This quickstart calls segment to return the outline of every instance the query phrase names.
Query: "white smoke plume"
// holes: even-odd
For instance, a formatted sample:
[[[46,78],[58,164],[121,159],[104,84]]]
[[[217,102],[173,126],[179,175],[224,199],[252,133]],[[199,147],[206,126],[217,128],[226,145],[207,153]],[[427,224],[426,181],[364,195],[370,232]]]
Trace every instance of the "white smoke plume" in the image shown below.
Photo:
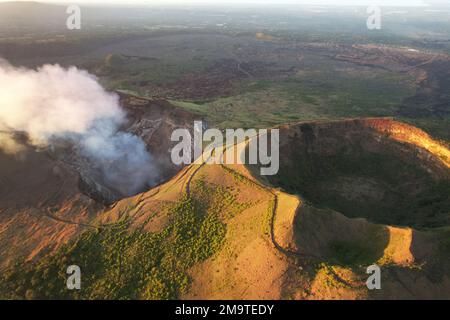
[[[118,130],[126,122],[126,115],[120,106],[118,96],[105,91],[95,77],[86,72],[73,67],[66,69],[56,65],[45,65],[35,70],[13,67],[0,60],[0,130],[4,132],[26,132],[35,146],[50,146],[55,139],[67,139],[74,143],[77,151],[91,162],[101,173],[106,184],[113,187],[124,195],[130,195],[140,191],[144,187],[152,184],[157,178],[157,171],[143,141],[139,137]],[[14,149],[8,141],[8,152]]]
[[[11,155],[15,155],[19,154],[25,150],[25,147],[16,141],[10,132],[1,132],[0,130],[0,150],[1,150],[5,153]]]

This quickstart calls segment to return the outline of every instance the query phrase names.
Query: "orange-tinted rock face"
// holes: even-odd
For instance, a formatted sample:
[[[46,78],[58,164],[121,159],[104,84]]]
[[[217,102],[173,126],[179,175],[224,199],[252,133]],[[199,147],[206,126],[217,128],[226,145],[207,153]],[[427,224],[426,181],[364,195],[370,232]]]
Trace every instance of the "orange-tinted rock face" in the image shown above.
[[[27,145],[26,137],[17,136],[23,146],[21,152],[15,155],[0,151],[0,249],[0,267],[15,258],[22,257],[26,259],[36,258],[43,252],[56,249],[88,228],[97,215],[105,209],[104,203],[109,204],[124,197],[116,191],[104,185],[98,172],[92,168],[90,163],[75,153],[69,143],[61,142],[51,148],[39,149]],[[160,182],[168,180],[183,168],[172,165],[170,158],[170,135],[175,128],[191,128],[194,122],[192,114],[176,108],[164,101],[151,101],[128,96],[122,96],[122,104],[129,116],[129,124],[123,129],[142,138],[152,155],[160,171]]]
[[[438,228],[422,232],[412,228],[390,227],[378,223],[416,227],[437,227],[448,225],[448,193],[444,189],[448,180],[448,167],[433,151],[449,152],[418,129],[387,119],[352,119],[340,121],[303,123],[281,127],[280,174],[270,178],[272,183],[301,196],[291,196],[262,184],[253,178],[244,166],[189,166],[168,182],[141,195],[121,200],[108,209],[81,193],[78,175],[72,166],[51,157],[54,153],[29,151],[29,156],[18,159],[6,154],[0,155],[1,169],[0,217],[0,269],[17,257],[37,262],[43,257],[53,259],[55,251],[70,240],[79,239],[82,232],[101,226],[105,229],[125,216],[130,218],[130,230],[141,229],[145,232],[159,232],[172,223],[169,207],[183,199],[187,191],[207,208],[224,210],[219,215],[226,225],[227,231],[224,244],[211,259],[195,265],[188,271],[193,284],[182,298],[247,298],[353,299],[372,298],[364,283],[366,275],[362,267],[374,263],[385,266],[381,298],[416,297],[448,297],[448,278],[430,281],[435,274],[447,274],[448,254],[440,249]],[[137,124],[146,123],[145,99],[129,122],[146,141],[152,141],[157,133]],[[202,194],[204,186],[201,182],[206,182],[216,189],[232,191],[240,205],[234,207],[222,206],[210,192]],[[348,260],[347,251],[357,250],[356,261]],[[406,295],[398,286],[404,282],[411,288]],[[410,279],[421,276],[420,285]],[[314,258],[314,263],[304,259],[305,255]],[[138,259],[140,251],[130,251]],[[328,265],[339,261],[343,266]],[[266,268],[267,273],[253,272]],[[225,286],[224,290],[216,290],[217,286]],[[400,283],[395,277],[404,277]],[[425,266],[419,270],[414,266]]]
[[[329,207],[345,214],[350,217],[365,217],[375,222],[414,226],[438,226],[450,224],[448,210],[450,205],[448,193],[450,182],[450,173],[448,160],[449,150],[444,146],[433,140],[424,132],[416,128],[387,118],[381,119],[354,119],[339,121],[303,123],[282,127],[280,134],[280,175],[268,178],[274,183],[293,193],[297,193],[321,207]]]

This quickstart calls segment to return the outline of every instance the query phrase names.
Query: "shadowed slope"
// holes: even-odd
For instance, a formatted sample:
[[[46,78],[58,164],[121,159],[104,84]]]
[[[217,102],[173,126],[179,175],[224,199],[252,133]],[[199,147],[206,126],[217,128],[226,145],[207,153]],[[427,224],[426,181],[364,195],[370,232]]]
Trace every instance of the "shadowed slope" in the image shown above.
[[[268,178],[273,185],[280,186],[289,192],[300,194],[317,206],[324,208],[328,207],[343,213],[349,217],[365,217],[375,222],[420,227],[435,227],[449,225],[450,189],[449,149],[433,140],[421,130],[389,119],[363,119],[329,122],[305,123],[281,127],[280,171],[278,175]]]
[[[358,217],[348,217],[330,209],[319,209],[305,199],[291,195],[264,184],[243,165],[204,165],[194,164],[184,169],[170,181],[145,193],[119,201],[93,221],[97,229],[87,231],[70,244],[40,260],[38,264],[27,263],[7,270],[0,282],[0,297],[47,298],[63,297],[67,298],[202,299],[353,299],[388,298],[447,298],[450,291],[448,244],[448,230],[443,228],[418,231],[414,229],[375,224],[366,220],[362,214]],[[398,161],[414,163],[420,174],[407,172],[410,167],[402,168],[401,173],[412,182],[416,177],[421,182],[433,181],[448,169],[441,161],[423,149],[405,145],[364,124],[364,119],[340,122],[303,124],[281,133],[304,142],[304,150],[327,157],[341,146],[362,150],[356,156],[369,150],[380,153],[385,152]],[[85,287],[81,292],[70,292],[65,289],[65,269],[68,264],[78,264],[82,267]],[[365,287],[366,267],[374,262],[382,266],[382,282],[384,290],[372,293]],[[282,159],[282,167],[303,164],[297,161],[286,162]],[[326,139],[317,145],[305,141],[313,141],[318,137]],[[429,169],[428,174],[422,178],[423,168]],[[299,171],[290,170],[290,176],[294,177]],[[335,135],[326,135],[332,128]],[[369,184],[366,193],[371,193]],[[52,281],[42,281],[46,277]]]

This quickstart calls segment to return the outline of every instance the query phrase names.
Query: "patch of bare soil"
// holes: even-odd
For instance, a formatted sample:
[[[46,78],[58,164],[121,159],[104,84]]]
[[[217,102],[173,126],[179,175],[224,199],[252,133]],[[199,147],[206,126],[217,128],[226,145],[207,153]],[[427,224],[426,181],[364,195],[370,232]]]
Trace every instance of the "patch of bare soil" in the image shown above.
[[[115,214],[111,214],[106,218],[100,214],[107,208],[103,203],[110,203],[124,197],[103,185],[87,162],[77,156],[69,145],[62,144],[55,147],[40,149],[28,146],[27,138],[19,134],[15,138],[21,146],[19,153],[0,151],[0,246],[2,253],[0,257],[0,268],[17,258],[36,259],[42,254],[52,252],[87,229],[117,221],[126,209],[135,208],[134,216],[138,221],[143,222],[142,212],[146,212],[145,219],[152,213],[157,218],[163,211],[165,202],[178,197],[183,187],[178,188],[172,183],[165,185],[163,194],[157,195],[158,188],[151,191],[138,201],[126,200],[110,206],[117,209]],[[122,94],[121,101],[129,116],[129,123],[122,129],[137,135],[143,139],[160,169],[160,182],[166,181],[184,168],[172,164],[170,157],[170,134],[177,128],[185,128],[192,130],[194,116],[163,101],[145,99]],[[146,207],[144,201],[147,197],[154,196],[158,199],[162,195],[158,203],[153,203],[151,208]],[[160,222],[147,227],[150,230],[157,230],[165,224],[165,216],[159,216]]]

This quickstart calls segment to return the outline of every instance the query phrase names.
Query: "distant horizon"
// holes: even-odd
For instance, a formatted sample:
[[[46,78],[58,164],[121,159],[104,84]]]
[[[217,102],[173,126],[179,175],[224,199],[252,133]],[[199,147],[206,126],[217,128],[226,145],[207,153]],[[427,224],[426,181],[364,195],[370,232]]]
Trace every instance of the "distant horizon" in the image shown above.
[[[40,1],[20,0],[10,1],[12,0],[0,0],[0,3],[31,2],[46,4],[56,4],[67,5],[71,4],[94,5],[107,5],[145,6],[150,6],[154,5],[161,6],[178,6],[195,5],[209,6],[228,5],[238,6],[259,5],[274,5],[278,6],[291,5],[320,6],[340,6],[344,7],[353,6],[366,6],[375,5],[389,7],[418,7],[441,6],[450,6],[450,3],[446,0],[284,0],[280,1],[268,0],[134,0],[130,1],[120,0],[96,0],[92,1],[88,0],[44,0]]]

